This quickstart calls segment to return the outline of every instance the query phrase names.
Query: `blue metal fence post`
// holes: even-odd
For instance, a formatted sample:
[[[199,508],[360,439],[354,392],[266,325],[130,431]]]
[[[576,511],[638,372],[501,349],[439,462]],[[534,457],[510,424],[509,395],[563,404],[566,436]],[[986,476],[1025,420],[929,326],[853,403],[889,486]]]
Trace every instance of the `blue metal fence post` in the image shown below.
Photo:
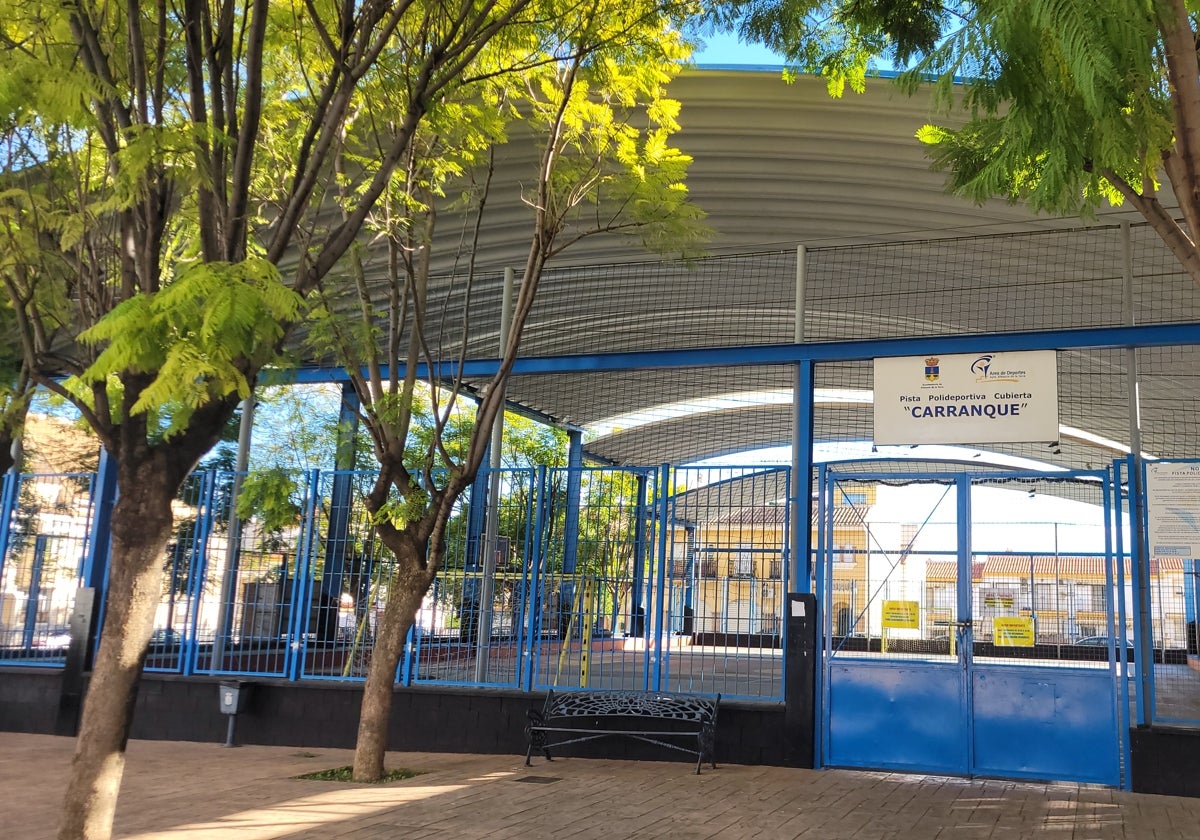
[[[831,620],[824,605],[832,603],[831,591],[831,569],[828,564],[826,554],[826,499],[828,494],[829,470],[827,463],[819,466],[818,479],[817,520],[821,524],[817,536],[817,560],[815,572],[815,586],[817,617],[814,674],[814,700],[813,767],[818,769],[825,766],[825,734],[828,722],[827,670],[831,653]],[[869,543],[865,548],[870,551]],[[790,608],[790,599],[786,602]]]
[[[665,620],[666,572],[668,563],[669,531],[671,527],[671,497],[670,490],[671,466],[664,463],[660,469],[658,506],[658,549],[656,553],[657,572],[655,576],[657,591],[654,601],[654,621],[653,638],[659,654],[654,660],[653,686],[654,690],[662,690],[662,680],[669,658],[669,637],[666,632]],[[647,645],[647,651],[652,646]]]
[[[13,470],[0,477],[0,573],[3,573],[8,557],[8,551],[12,522],[14,518],[21,480],[21,475]]]
[[[32,647],[36,633],[36,622],[41,594],[41,579],[44,566],[45,552],[47,537],[43,534],[37,534],[35,538],[33,562],[31,567],[28,594],[26,605],[26,612],[23,623],[22,647],[28,649]]]
[[[951,629],[957,637],[959,662],[961,666],[960,695],[961,699],[960,708],[964,710],[966,735],[966,767],[974,767],[974,734],[975,716],[967,710],[973,709],[973,688],[969,674],[974,652],[974,625],[963,616],[970,616],[973,620],[972,588],[973,584],[972,565],[972,522],[971,518],[972,504],[971,493],[972,483],[970,475],[961,474],[956,477],[958,546],[957,556],[958,572],[958,584],[956,612],[959,625]],[[910,551],[913,546],[911,541],[904,551]]]
[[[652,525],[652,520],[649,505],[649,475],[640,473],[635,476],[637,497],[635,514],[634,561],[630,591],[630,625],[627,635],[643,640],[643,689],[649,689],[649,626],[646,621],[645,596],[645,581],[648,553],[647,546]]]
[[[1146,465],[1132,453],[1126,458],[1129,494],[1129,514],[1131,537],[1130,553],[1131,581],[1133,593],[1135,660],[1144,664],[1136,672],[1137,713],[1139,725],[1149,725],[1154,721],[1156,713],[1153,677],[1153,668],[1144,665],[1153,663],[1152,624],[1150,613],[1148,572],[1149,568],[1146,538],[1146,515],[1144,470]]]
[[[490,442],[483,455],[482,466],[478,471],[471,485],[467,511],[467,528],[462,587],[459,598],[460,638],[463,642],[474,643],[477,633],[477,626],[482,610],[482,575],[486,550],[484,537],[489,503],[489,488],[491,472],[487,466],[490,462]]]
[[[511,639],[514,649],[516,665],[514,679],[517,686],[522,685],[522,676],[527,654],[527,624],[529,612],[529,561],[533,531],[539,497],[536,484],[537,472],[533,467],[514,472],[515,480],[528,483],[525,496],[524,527],[520,542],[522,548],[520,574],[512,579],[512,591],[510,599]],[[512,573],[511,561],[506,572]]]
[[[110,570],[111,524],[112,511],[119,491],[117,484],[117,464],[105,448],[100,449],[97,471],[92,485],[91,516],[87,546],[80,570],[80,586],[94,588],[95,617],[94,638],[98,640],[103,628],[106,597]]]
[[[335,459],[326,532],[326,550],[321,579],[316,637],[319,642],[333,642],[338,638],[340,607],[348,545],[350,541],[349,530],[359,413],[359,400],[353,385],[343,382],[336,441]]]
[[[117,482],[117,465],[106,449],[101,448],[97,472],[92,486],[91,515],[87,548],[80,572],[81,586],[97,588],[97,599],[103,603],[107,581],[109,556],[111,544],[111,518],[118,491]]]
[[[413,681],[416,676],[420,651],[421,627],[415,621],[410,627],[406,637],[401,659],[398,668],[398,677],[400,684],[406,687],[411,686]]]
[[[579,521],[581,509],[582,477],[582,431],[572,429],[568,434],[568,458],[566,478],[566,494],[563,536],[563,557],[562,572],[563,578],[560,586],[559,611],[561,617],[565,611],[573,608],[575,596],[575,576],[577,569],[578,553]]]
[[[696,547],[698,540],[696,523],[690,522],[684,526],[686,535],[685,560],[683,575],[682,621],[679,629],[682,634],[690,637],[694,632],[694,595],[696,571],[695,565]]]
[[[640,472],[635,478],[637,495],[634,527],[635,531],[633,550],[634,559],[630,592],[630,626],[627,634],[632,637],[647,639],[644,603],[644,584],[648,534],[650,525],[648,499],[648,476]]]
[[[295,681],[303,675],[307,648],[306,641],[309,607],[311,596],[314,561],[317,553],[316,529],[321,473],[315,469],[310,471],[302,523],[302,539],[296,558],[296,569],[292,585],[292,599],[288,632],[287,678]]]
[[[813,464],[812,445],[814,426],[815,365],[810,359],[797,364],[794,398],[796,416],[792,444],[793,449],[790,479],[789,553],[787,577],[786,581],[789,591],[800,593],[811,593],[813,580],[811,490]]]
[[[542,589],[541,572],[543,567],[548,499],[548,485],[550,473],[545,465],[537,466],[532,539],[525,558],[523,579],[527,582],[525,602],[526,610],[524,661],[523,673],[518,677],[519,686],[533,691],[536,671],[541,649]]]
[[[215,514],[214,507],[217,472],[210,469],[203,473],[200,496],[197,502],[197,517],[193,532],[191,551],[192,558],[187,589],[190,605],[188,619],[181,652],[183,674],[189,675],[195,672],[199,648],[197,637],[200,605],[204,594],[208,560],[208,544],[215,525]]]
[[[1125,583],[1124,559],[1121,549],[1119,465],[1115,462],[1107,473],[1103,489],[1106,560],[1106,580],[1110,597],[1115,598],[1120,631],[1114,634],[1112,624],[1112,609],[1110,613],[1108,634],[1121,647],[1123,664],[1126,660],[1125,636],[1126,614],[1124,593]],[[1121,788],[1130,789],[1131,780],[1129,771],[1131,758],[1129,739],[1129,681],[1122,676],[1116,696],[1117,741],[1122,752],[1119,775]],[[1123,672],[1127,664],[1122,665]]]

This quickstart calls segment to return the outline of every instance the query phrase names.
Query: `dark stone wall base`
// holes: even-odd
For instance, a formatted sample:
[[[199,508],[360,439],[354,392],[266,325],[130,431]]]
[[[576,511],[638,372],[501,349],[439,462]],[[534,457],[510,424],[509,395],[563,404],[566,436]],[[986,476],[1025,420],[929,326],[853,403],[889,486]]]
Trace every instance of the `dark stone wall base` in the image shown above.
[[[526,710],[541,707],[544,696],[518,691],[490,690],[456,690],[444,687],[397,689],[394,697],[388,747],[394,751],[445,752],[525,755]],[[304,747],[353,748],[362,689],[356,684],[251,680],[244,710],[236,716],[234,743]],[[132,733],[134,739],[226,742],[228,718],[219,712],[219,679],[148,674],[141,680]],[[716,742],[717,762],[784,767],[784,704],[721,702]],[[61,679],[60,674],[29,669],[0,669],[0,730],[53,734]],[[688,756],[627,739],[612,738],[564,748],[563,755],[625,759],[693,761]]]
[[[1133,790],[1137,792],[1193,797],[1200,797],[1200,730],[1171,727],[1139,727],[1131,729],[1131,774]]]

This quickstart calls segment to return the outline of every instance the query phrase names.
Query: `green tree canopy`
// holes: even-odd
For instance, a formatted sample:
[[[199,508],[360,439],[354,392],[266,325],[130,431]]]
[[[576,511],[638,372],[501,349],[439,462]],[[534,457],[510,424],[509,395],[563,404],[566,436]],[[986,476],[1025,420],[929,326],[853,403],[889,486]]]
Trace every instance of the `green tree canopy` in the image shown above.
[[[74,402],[114,460],[120,490],[113,510],[106,621],[82,720],[59,836],[72,839],[109,836],[135,691],[162,586],[161,556],[173,531],[170,501],[197,460],[215,444],[239,400],[246,399],[262,367],[275,363],[294,326],[305,316],[306,298],[351,249],[432,107],[475,73],[485,76],[539,65],[554,39],[553,18],[571,9],[547,0],[474,0],[453,4],[335,0],[183,0],[179,3],[0,1],[0,132],[14,138],[25,157],[16,165],[23,177],[2,185],[9,205],[28,215],[14,230],[59,255],[67,268],[59,285],[38,283],[39,295],[6,281],[24,365],[34,381]],[[352,169],[338,169],[345,140],[380,89],[392,95],[388,120],[370,127],[377,151]],[[506,64],[478,69],[481,54],[493,38],[507,45]]]
[[[393,682],[405,635],[446,554],[446,532],[459,500],[481,466],[497,415],[504,410],[504,388],[546,264],[574,242],[598,233],[627,233],[654,250],[692,252],[704,238],[701,212],[689,204],[683,181],[690,159],[670,144],[680,106],[665,94],[689,53],[679,25],[691,4],[589,0],[583,3],[548,4],[544,26],[515,31],[482,49],[464,77],[478,81],[450,89],[433,103],[370,222],[389,251],[386,271],[369,276],[357,250],[341,275],[319,284],[320,317],[310,335],[321,354],[338,358],[353,384],[380,469],[366,502],[379,540],[395,558],[365,686],[354,772],[356,780],[372,780],[381,776]],[[540,153],[524,180],[520,198],[528,205],[529,246],[525,265],[518,267],[512,318],[498,375],[469,395],[452,362],[466,353],[466,335],[446,335],[431,284],[431,261],[439,219],[450,215],[471,231],[486,223],[493,154],[513,137]],[[346,140],[343,172],[350,173],[380,155],[373,128],[395,120],[395,96],[386,85],[375,91]],[[470,290],[477,278],[470,234],[461,246],[462,281]],[[415,373],[422,362],[451,371],[444,379],[418,384]],[[515,73],[513,56],[539,56]],[[462,411],[467,396],[478,405],[473,418]]]

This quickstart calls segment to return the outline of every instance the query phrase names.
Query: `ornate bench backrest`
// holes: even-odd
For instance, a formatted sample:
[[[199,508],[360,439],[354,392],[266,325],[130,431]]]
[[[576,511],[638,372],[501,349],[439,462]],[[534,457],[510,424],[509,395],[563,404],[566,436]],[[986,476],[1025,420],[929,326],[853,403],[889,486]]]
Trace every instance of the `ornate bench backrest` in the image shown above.
[[[698,695],[657,692],[608,690],[604,691],[593,691],[549,693],[543,714],[546,719],[568,717],[630,716],[701,722],[710,722],[715,719],[719,698]]]

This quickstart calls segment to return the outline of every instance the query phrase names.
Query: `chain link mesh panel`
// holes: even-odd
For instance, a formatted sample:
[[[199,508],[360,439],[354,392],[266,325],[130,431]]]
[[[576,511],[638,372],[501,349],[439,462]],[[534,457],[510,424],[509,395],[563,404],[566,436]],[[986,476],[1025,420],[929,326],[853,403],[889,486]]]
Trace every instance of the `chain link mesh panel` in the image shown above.
[[[70,641],[69,622],[90,537],[94,475],[88,474],[11,474],[3,477],[4,499],[14,504],[0,508],[8,519],[6,525],[7,545],[0,545],[0,660],[23,664],[63,664]]]

